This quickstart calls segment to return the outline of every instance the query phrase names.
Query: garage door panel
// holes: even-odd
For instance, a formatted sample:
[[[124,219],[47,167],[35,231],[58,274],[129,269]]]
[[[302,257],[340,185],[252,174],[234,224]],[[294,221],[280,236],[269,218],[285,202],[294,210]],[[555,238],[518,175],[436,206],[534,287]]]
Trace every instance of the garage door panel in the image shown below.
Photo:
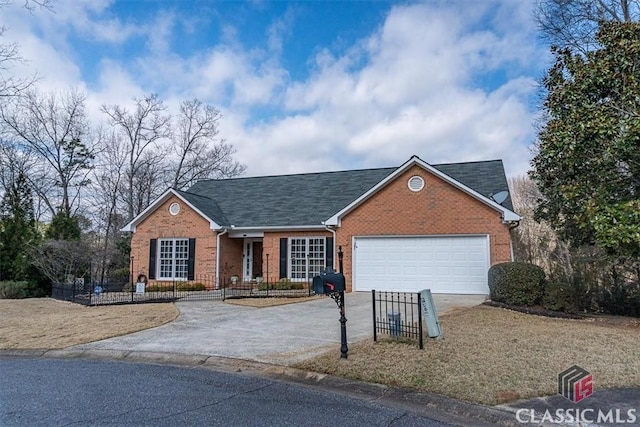
[[[354,248],[354,289],[358,291],[366,290],[415,291],[429,288],[434,293],[488,294],[487,273],[489,265],[487,236],[466,236],[426,237],[392,237],[356,238]]]

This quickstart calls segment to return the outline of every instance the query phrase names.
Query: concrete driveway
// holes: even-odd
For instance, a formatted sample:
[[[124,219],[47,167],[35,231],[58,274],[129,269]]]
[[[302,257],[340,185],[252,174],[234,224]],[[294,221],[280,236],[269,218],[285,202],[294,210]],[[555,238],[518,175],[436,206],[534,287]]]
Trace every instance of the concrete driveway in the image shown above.
[[[330,297],[317,300],[265,308],[253,308],[227,304],[221,301],[193,301],[175,303],[181,313],[176,320],[163,326],[119,337],[73,347],[77,349],[154,352],[230,357],[279,364],[291,364],[333,349],[339,356],[340,342],[339,312],[334,301]],[[373,336],[371,293],[347,293],[345,300],[348,342],[352,343]],[[473,306],[482,303],[486,297],[475,295],[433,295],[439,315],[455,309]]]

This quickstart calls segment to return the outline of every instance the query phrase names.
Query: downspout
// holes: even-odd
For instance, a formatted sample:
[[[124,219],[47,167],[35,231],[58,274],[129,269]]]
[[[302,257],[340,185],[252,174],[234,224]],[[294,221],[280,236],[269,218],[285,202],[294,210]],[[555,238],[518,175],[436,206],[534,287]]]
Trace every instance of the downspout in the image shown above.
[[[511,261],[513,262],[515,258],[514,255],[513,242],[512,235],[512,231],[520,225],[520,221],[511,221],[507,224],[510,238],[510,249]]]
[[[221,233],[217,233],[216,250],[216,289],[220,289],[220,240],[221,236],[227,233],[228,233],[228,229],[225,228]]]
[[[336,232],[334,229],[327,225],[323,223],[321,224],[323,224],[326,230],[331,232],[333,235],[333,260],[334,270],[336,270],[336,243],[337,245],[336,236]]]

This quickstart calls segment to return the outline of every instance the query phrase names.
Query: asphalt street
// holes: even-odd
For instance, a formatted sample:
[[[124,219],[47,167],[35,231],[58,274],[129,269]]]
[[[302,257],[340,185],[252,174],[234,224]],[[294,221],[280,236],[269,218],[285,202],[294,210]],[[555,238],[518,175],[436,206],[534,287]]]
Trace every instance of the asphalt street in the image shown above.
[[[0,426],[103,426],[107,425],[130,426],[224,425],[263,426],[443,426],[449,425],[419,414],[369,401],[290,383],[246,375],[220,372],[201,368],[97,360],[0,358]]]

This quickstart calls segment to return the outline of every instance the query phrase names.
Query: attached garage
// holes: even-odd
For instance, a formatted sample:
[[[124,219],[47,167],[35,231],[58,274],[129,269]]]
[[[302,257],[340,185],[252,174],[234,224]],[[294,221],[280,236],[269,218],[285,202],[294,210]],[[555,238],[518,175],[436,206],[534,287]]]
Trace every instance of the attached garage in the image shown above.
[[[430,289],[434,293],[471,294],[488,294],[487,275],[489,267],[489,241],[487,235],[462,236],[353,237],[353,290],[358,291],[369,291],[373,289],[383,291],[417,292],[423,289]]]

